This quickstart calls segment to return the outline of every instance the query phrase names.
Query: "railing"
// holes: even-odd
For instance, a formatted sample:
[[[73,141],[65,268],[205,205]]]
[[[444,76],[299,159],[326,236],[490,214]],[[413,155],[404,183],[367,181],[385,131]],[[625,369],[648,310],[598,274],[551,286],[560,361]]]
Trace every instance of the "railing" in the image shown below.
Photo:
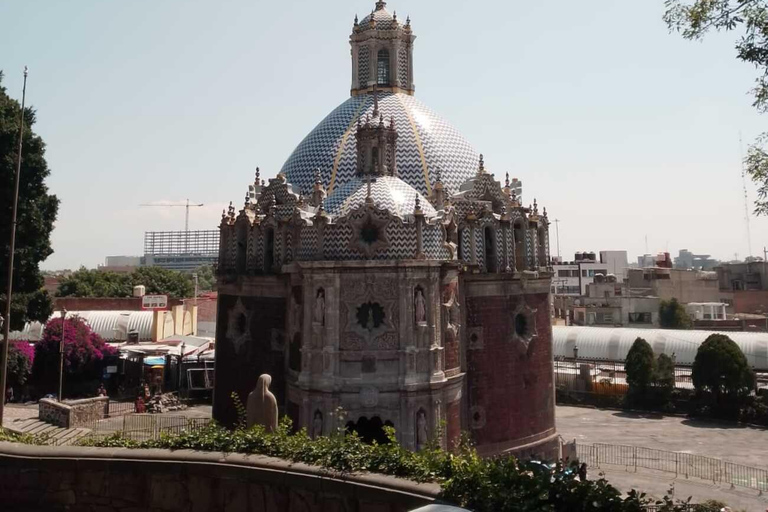
[[[710,481],[716,484],[723,484],[753,489],[763,492],[768,490],[768,469],[756,468],[699,455],[632,446],[597,443],[591,445],[577,445],[577,455],[580,461],[599,468],[601,464],[623,466],[628,469],[644,468],[671,473],[688,478],[697,478]]]
[[[211,422],[211,418],[190,418],[182,416],[162,416],[150,414],[126,414],[113,418],[107,418],[89,426],[91,430],[86,437],[93,438],[104,437],[118,433],[126,438],[136,441],[156,440],[163,434],[177,434],[194,431],[204,428]]]

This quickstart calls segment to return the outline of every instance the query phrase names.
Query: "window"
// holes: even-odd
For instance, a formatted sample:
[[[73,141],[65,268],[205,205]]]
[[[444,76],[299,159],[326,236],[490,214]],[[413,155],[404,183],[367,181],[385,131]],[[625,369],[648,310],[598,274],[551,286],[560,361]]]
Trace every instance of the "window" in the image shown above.
[[[628,315],[629,323],[634,324],[652,324],[652,313],[648,312],[643,313],[629,313]]]
[[[380,85],[388,86],[390,81],[389,78],[390,71],[389,52],[387,49],[382,49],[378,51],[377,64],[377,84]]]
[[[494,273],[497,271],[497,260],[495,251],[494,234],[492,229],[489,225],[484,228],[484,239],[485,259],[485,263],[487,272]]]
[[[570,271],[568,270],[558,270],[558,277],[569,277],[570,275]]]
[[[582,277],[587,277],[587,270],[582,270]]]

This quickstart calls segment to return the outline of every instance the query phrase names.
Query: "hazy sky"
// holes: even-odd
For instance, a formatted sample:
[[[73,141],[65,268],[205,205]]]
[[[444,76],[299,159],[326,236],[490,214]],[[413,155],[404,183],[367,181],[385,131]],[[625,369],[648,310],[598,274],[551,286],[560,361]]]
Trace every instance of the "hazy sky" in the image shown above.
[[[664,0],[556,0],[547,2],[428,0],[388,2],[401,20],[410,14],[417,39],[414,51],[416,96],[458,128],[475,148],[485,155],[486,166],[502,180],[506,171],[523,181],[526,201],[536,197],[560,223],[560,252],[569,260],[577,250],[627,249],[631,260],[647,248],[652,252],[685,248],[725,259],[748,254],[739,151],[739,130],[746,144],[767,126],[750,105],[754,69],[736,60],[731,36],[715,35],[702,42],[690,42],[668,32],[662,20]],[[22,66],[29,65],[28,101],[38,110],[37,131],[47,143],[51,190],[62,199],[53,238],[55,252],[42,266],[48,269],[96,266],[108,255],[141,255],[144,230],[184,229],[184,208],[140,208],[140,202],[193,200],[207,206],[191,210],[190,229],[215,229],[223,207],[232,199],[239,208],[257,165],[271,178],[303,137],[329,112],[348,97],[351,76],[348,38],[356,12],[362,17],[373,8],[374,1],[131,0],[125,1],[0,0],[0,64],[9,94],[20,99]],[[768,243],[768,219],[751,219],[753,254]],[[556,254],[555,229],[550,244]]]

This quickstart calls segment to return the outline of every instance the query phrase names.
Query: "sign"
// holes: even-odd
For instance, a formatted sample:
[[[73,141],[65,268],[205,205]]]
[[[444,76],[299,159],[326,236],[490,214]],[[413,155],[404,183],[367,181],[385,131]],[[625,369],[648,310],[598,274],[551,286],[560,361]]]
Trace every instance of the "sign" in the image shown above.
[[[142,310],[164,310],[168,308],[168,295],[144,295],[142,298]]]
[[[118,369],[119,368],[115,365],[111,365],[113,366],[106,366],[105,373],[110,374],[116,374]]]

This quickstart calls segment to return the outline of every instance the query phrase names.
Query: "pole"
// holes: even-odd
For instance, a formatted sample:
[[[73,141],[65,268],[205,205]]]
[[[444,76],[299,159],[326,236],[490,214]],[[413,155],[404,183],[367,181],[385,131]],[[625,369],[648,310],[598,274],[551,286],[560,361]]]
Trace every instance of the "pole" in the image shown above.
[[[0,394],[0,430],[2,428],[7,380],[7,365],[9,346],[10,319],[11,309],[14,259],[19,191],[23,142],[24,117],[26,88],[28,69],[25,65],[24,72],[22,102],[19,116],[20,118],[19,139],[15,177],[14,194],[8,264],[8,276],[6,298],[6,303],[3,326],[4,334],[4,340],[0,354]]]
[[[554,221],[556,225],[557,250],[558,259],[561,263],[560,243],[559,242],[559,219],[555,219]]]
[[[63,370],[64,348],[64,341],[65,321],[67,310],[63,306],[61,311],[62,325],[62,330],[60,339],[59,350],[59,377],[58,392],[57,397],[59,402],[63,402]]]

